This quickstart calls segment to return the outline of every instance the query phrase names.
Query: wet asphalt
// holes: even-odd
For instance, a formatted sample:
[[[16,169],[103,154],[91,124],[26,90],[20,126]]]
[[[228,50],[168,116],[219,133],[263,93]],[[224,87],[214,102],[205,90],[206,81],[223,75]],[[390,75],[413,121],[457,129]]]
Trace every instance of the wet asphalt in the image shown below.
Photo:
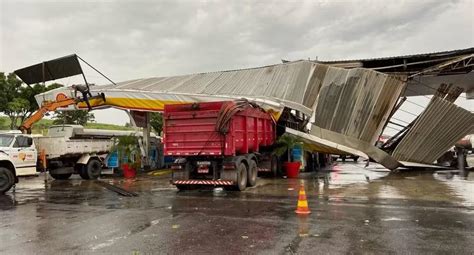
[[[369,254],[472,254],[474,250],[474,172],[440,171],[403,171],[394,173],[374,164],[365,169],[363,163],[338,163],[329,169],[314,173],[302,174],[300,179],[260,178],[258,185],[243,192],[228,192],[221,190],[196,190],[179,192],[169,184],[169,172],[160,172],[156,175],[143,174],[135,180],[127,181],[119,178],[103,177],[102,180],[137,193],[138,197],[123,197],[91,181],[84,181],[75,176],[72,180],[62,181],[51,180],[45,185],[43,176],[22,179],[14,191],[0,197],[0,254],[84,254],[95,253],[118,254]],[[303,183],[305,187],[311,214],[304,216],[295,215],[299,186]]]

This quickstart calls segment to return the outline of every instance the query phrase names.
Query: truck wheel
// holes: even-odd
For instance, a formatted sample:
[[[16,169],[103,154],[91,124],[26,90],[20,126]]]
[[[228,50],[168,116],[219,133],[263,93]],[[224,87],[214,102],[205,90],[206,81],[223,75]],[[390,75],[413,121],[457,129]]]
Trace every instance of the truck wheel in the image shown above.
[[[9,169],[2,167],[0,167],[0,194],[2,194],[8,191],[13,186],[15,182],[15,178],[13,174]]]
[[[250,187],[252,187],[256,185],[258,172],[257,165],[257,164],[254,160],[250,160],[247,177],[247,185]]]
[[[247,185],[247,170],[246,165],[242,162],[241,162],[238,167],[237,172],[237,185],[234,187],[239,191],[244,191]]]
[[[86,165],[82,164],[75,164],[74,167],[75,174],[76,173],[80,175],[82,179],[86,180],[90,179],[89,178],[88,174],[87,176]]]
[[[80,175],[82,179],[87,180],[89,179],[89,176],[87,175],[86,166],[82,164],[76,164],[74,167],[76,172]]]
[[[357,162],[359,158],[359,156],[353,156],[353,158],[352,158],[354,162]]]
[[[190,163],[188,162],[187,162],[183,170],[172,170],[172,180],[187,180],[190,178],[190,174],[191,170],[190,170],[192,167]]]
[[[100,176],[102,168],[102,166],[101,162],[97,159],[90,159],[89,161],[83,170],[84,171],[85,169],[85,174],[86,174],[88,178],[86,179],[96,179]],[[82,178],[82,175],[81,176]]]
[[[54,179],[59,180],[66,180],[70,178],[72,174],[73,173],[65,174],[58,174],[50,173],[50,174]]]
[[[189,185],[185,185],[179,184],[181,185],[175,185],[178,190],[181,191],[187,190],[190,189]]]

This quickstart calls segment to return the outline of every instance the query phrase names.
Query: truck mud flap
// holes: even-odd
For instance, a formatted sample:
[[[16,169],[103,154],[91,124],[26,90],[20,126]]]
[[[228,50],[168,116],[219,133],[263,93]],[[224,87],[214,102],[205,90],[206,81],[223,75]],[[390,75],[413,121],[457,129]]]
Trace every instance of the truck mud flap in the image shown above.
[[[226,180],[176,180],[171,182],[174,185],[204,185],[227,186],[234,185],[235,182],[234,181]]]

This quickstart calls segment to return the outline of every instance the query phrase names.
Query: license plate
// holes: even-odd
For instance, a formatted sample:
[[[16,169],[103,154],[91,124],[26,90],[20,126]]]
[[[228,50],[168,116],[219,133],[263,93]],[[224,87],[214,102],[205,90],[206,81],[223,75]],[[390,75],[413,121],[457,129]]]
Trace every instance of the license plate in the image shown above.
[[[209,168],[198,168],[198,173],[206,174],[209,173]]]

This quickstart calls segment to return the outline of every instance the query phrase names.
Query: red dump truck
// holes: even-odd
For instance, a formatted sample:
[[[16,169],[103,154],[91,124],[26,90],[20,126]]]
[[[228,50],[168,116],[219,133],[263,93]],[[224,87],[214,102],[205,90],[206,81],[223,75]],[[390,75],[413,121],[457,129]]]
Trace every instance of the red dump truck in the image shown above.
[[[276,136],[276,124],[272,116],[257,106],[244,100],[212,102],[172,105],[166,105],[164,109],[164,123],[163,134],[165,155],[177,158],[172,165],[172,183],[180,190],[189,188],[193,185],[199,185],[222,186],[227,189],[243,190],[248,186],[255,186],[259,170],[265,172],[276,173],[278,158],[272,154],[273,146]]]

